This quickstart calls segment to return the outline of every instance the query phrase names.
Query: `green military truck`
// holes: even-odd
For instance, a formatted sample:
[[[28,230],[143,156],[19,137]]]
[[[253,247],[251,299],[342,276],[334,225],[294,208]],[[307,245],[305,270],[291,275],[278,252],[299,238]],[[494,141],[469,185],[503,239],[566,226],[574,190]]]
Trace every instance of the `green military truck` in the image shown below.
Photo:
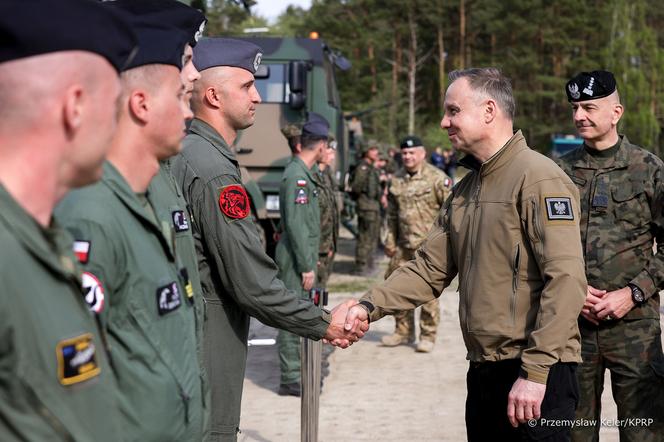
[[[272,255],[275,246],[274,233],[278,231],[279,219],[279,186],[284,169],[291,156],[287,141],[280,131],[285,124],[303,122],[308,111],[319,113],[326,118],[337,141],[337,179],[341,182],[349,164],[348,132],[343,117],[334,71],[350,69],[350,63],[330,49],[322,39],[297,38],[238,37],[258,45],[263,49],[263,58],[256,76],[256,85],[263,102],[257,107],[255,123],[248,129],[241,131],[235,143],[237,158],[242,168],[243,180],[251,199],[253,213],[262,230],[268,252]]]

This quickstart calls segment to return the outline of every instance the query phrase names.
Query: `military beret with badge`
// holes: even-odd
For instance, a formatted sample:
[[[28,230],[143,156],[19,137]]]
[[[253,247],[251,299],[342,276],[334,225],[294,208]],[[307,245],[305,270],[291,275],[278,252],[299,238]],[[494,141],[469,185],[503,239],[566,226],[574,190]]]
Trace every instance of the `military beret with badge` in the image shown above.
[[[260,64],[262,57],[262,52],[261,48],[254,44],[246,41],[228,38],[214,37],[210,38],[202,38],[198,43],[194,49],[194,64],[198,71],[202,71],[209,68],[226,66],[241,68],[255,74]]]
[[[154,23],[159,23],[177,28],[189,36],[188,42],[193,48],[202,36],[207,20],[203,14],[198,10],[176,0],[108,0],[107,3],[115,3],[115,6],[120,8],[136,16],[139,16]]]
[[[408,135],[401,141],[400,146],[401,149],[407,148],[422,147],[423,147],[423,144],[420,138],[416,136],[412,135]]]
[[[582,72],[577,75],[567,82],[566,89],[567,98],[569,102],[579,102],[597,99],[607,97],[616,91],[616,81],[614,76],[611,72],[599,70],[590,72]]]
[[[123,14],[131,24],[138,38],[139,48],[132,60],[126,65],[124,71],[150,64],[157,64],[172,65],[182,70],[182,65],[184,49],[190,38],[186,33],[175,27],[162,22],[158,16],[148,15],[132,12],[141,10],[134,5],[129,4],[134,2],[117,1],[103,2],[107,9]],[[141,4],[144,0],[137,0],[136,4]]]
[[[107,59],[118,72],[124,69],[136,52],[137,44],[136,35],[128,21],[120,14],[110,11],[100,3],[87,0],[29,0],[1,0],[0,8],[0,63],[45,54],[64,51],[83,51],[95,53]]]

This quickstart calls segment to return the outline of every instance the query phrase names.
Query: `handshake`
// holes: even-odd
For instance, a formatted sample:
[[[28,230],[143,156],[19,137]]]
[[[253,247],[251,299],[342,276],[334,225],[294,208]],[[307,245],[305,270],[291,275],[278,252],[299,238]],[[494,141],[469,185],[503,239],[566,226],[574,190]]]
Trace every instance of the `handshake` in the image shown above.
[[[332,319],[324,337],[324,342],[342,348],[346,348],[363,337],[369,328],[369,315],[367,310],[355,300],[348,300],[338,305],[331,311]]]

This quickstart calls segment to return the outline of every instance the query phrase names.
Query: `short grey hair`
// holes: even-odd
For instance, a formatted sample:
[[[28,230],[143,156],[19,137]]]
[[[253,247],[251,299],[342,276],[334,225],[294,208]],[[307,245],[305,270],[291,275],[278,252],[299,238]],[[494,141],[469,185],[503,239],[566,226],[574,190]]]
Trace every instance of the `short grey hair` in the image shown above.
[[[511,82],[498,68],[490,67],[486,68],[471,68],[451,71],[448,76],[450,84],[455,81],[461,78],[466,78],[471,88],[484,94],[496,101],[499,107],[503,110],[510,120],[514,120],[516,108]]]

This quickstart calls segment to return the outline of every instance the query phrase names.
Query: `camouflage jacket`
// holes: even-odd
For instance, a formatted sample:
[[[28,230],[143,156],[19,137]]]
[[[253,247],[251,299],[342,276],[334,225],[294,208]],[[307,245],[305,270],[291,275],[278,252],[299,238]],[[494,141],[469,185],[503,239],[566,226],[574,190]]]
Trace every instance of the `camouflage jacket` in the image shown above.
[[[357,204],[358,210],[379,211],[380,207],[381,188],[380,181],[380,174],[379,170],[365,160],[362,160],[357,166],[354,172],[351,184],[352,191],[358,196]]]
[[[398,171],[393,178],[389,190],[388,197],[387,222],[388,230],[385,245],[386,250],[395,250],[396,246],[411,250],[416,250],[424,240],[439,212],[442,205],[449,195],[452,184],[452,180],[444,173],[428,163],[424,163],[420,171],[412,176],[403,168]]]
[[[661,253],[653,254],[653,240],[658,246],[664,242],[664,184],[663,179],[664,163],[653,154],[629,142],[623,135],[618,149],[601,152],[592,152],[582,147],[560,158],[559,165],[577,185],[580,193],[581,218],[580,227],[588,284],[594,287],[611,291],[625,287],[629,283],[637,285],[649,299],[645,304],[635,307],[623,319],[653,318],[659,320],[659,299],[658,290],[664,287],[664,257]]]
[[[322,193],[319,199],[320,217],[320,241],[319,254],[327,254],[330,250],[336,251],[339,232],[339,213],[336,194],[337,184],[330,166],[323,171],[318,171],[317,177],[321,184]]]

